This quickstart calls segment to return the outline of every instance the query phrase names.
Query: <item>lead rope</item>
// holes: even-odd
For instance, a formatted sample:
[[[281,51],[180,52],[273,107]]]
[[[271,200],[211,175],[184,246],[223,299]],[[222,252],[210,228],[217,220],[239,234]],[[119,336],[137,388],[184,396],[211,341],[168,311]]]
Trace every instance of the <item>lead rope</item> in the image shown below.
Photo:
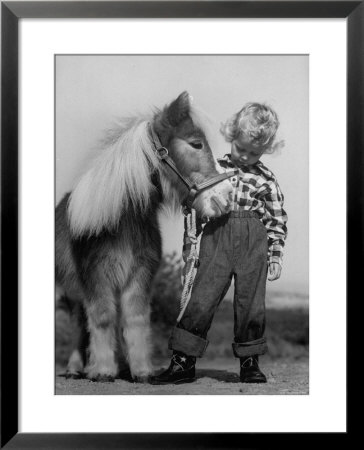
[[[187,236],[189,237],[191,244],[191,249],[186,261],[186,266],[188,271],[183,280],[183,289],[180,302],[180,311],[179,315],[177,319],[177,323],[179,323],[182,317],[189,302],[191,295],[192,288],[196,274],[197,270],[197,263],[199,258],[200,244],[202,235],[202,231],[197,237],[196,216],[196,212],[193,208],[190,213],[186,216],[187,228]]]

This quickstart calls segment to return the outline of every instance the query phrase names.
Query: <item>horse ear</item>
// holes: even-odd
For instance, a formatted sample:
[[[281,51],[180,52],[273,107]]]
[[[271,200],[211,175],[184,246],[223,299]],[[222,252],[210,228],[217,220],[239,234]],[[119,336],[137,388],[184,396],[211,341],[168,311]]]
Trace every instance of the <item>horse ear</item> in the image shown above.
[[[173,126],[177,126],[182,121],[187,118],[190,112],[190,106],[191,108],[190,102],[191,98],[187,91],[183,91],[167,108],[167,116],[169,123]]]

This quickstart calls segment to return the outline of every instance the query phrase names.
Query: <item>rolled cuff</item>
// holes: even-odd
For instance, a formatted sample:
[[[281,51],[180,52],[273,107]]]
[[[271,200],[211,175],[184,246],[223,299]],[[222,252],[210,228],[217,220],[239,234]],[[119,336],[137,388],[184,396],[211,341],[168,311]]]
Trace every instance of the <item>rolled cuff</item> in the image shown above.
[[[204,339],[189,332],[181,328],[175,327],[169,340],[168,345],[169,349],[182,352],[189,356],[202,357],[208,345],[208,340]]]
[[[265,354],[268,348],[266,342],[266,338],[264,337],[259,339],[248,342],[242,343],[233,343],[232,346],[235,357],[246,357],[256,355],[260,355]]]

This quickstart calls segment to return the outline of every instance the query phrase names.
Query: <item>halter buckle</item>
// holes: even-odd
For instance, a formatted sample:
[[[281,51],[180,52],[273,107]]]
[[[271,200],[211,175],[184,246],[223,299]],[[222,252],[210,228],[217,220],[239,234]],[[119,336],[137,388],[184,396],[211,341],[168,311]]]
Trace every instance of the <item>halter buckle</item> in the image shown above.
[[[158,154],[159,156],[162,160],[167,158],[169,153],[167,148],[163,147],[161,147],[157,149]]]

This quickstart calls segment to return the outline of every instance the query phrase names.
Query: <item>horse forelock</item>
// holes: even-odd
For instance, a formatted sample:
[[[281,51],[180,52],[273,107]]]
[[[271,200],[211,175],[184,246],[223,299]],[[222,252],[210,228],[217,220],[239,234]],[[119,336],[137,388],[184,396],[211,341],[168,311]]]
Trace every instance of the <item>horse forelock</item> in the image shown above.
[[[159,160],[155,152],[148,128],[148,121],[144,119],[123,120],[116,128],[108,132],[103,142],[102,150],[89,169],[83,176],[71,194],[68,206],[69,221],[72,233],[76,236],[84,234],[98,234],[102,230],[115,228],[118,224],[121,214],[130,208],[140,211],[145,212],[150,204],[151,193],[155,188],[151,181],[151,173],[159,167]]]

